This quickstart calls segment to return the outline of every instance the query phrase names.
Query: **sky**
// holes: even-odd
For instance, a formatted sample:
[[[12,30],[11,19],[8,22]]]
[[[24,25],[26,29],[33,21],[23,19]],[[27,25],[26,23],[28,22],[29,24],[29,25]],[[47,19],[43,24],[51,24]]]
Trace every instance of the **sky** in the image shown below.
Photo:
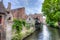
[[[37,13],[41,13],[42,5],[42,4],[44,0],[3,0],[3,2],[6,8],[7,8],[8,2],[11,2],[11,8],[14,9],[18,8],[25,7],[26,14],[32,14]]]

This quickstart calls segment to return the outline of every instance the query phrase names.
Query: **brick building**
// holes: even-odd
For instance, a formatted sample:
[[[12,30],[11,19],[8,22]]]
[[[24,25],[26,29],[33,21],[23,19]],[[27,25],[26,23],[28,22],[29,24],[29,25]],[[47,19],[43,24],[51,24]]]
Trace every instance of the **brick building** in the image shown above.
[[[19,8],[11,10],[13,17],[13,18],[18,19],[26,19],[27,15],[25,13],[25,8],[23,7],[21,8]]]
[[[31,27],[35,25],[36,23],[40,23],[38,24],[43,23],[43,15],[41,14],[31,14],[29,15],[28,16],[26,20],[26,24],[27,22]]]
[[[36,14],[30,14],[29,16],[33,17],[35,20],[36,18],[40,21],[39,22],[43,23],[43,14],[39,13],[41,14],[34,13]]]

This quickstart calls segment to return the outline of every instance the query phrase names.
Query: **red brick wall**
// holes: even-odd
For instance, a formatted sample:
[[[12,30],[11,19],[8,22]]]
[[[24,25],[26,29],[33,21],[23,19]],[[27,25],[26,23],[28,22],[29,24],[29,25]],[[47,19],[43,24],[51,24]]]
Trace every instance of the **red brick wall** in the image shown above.
[[[24,7],[22,8],[15,9],[11,11],[13,15],[13,18],[20,19],[25,19],[26,18],[25,9]]]

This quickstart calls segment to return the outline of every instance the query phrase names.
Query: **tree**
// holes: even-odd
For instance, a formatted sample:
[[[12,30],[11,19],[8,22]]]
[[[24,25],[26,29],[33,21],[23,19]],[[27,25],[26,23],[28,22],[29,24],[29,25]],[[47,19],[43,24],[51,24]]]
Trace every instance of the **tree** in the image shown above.
[[[60,21],[60,16],[59,18],[60,14],[60,0],[44,0],[44,2],[42,6],[42,10],[43,14],[47,17],[46,21],[49,25],[50,22],[56,22]]]

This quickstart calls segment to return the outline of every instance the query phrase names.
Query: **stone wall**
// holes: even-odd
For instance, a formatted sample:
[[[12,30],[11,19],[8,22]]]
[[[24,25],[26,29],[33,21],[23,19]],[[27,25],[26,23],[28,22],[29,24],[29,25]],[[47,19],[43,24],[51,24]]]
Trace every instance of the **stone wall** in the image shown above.
[[[12,23],[8,23],[6,27],[6,40],[11,40],[12,36]]]

